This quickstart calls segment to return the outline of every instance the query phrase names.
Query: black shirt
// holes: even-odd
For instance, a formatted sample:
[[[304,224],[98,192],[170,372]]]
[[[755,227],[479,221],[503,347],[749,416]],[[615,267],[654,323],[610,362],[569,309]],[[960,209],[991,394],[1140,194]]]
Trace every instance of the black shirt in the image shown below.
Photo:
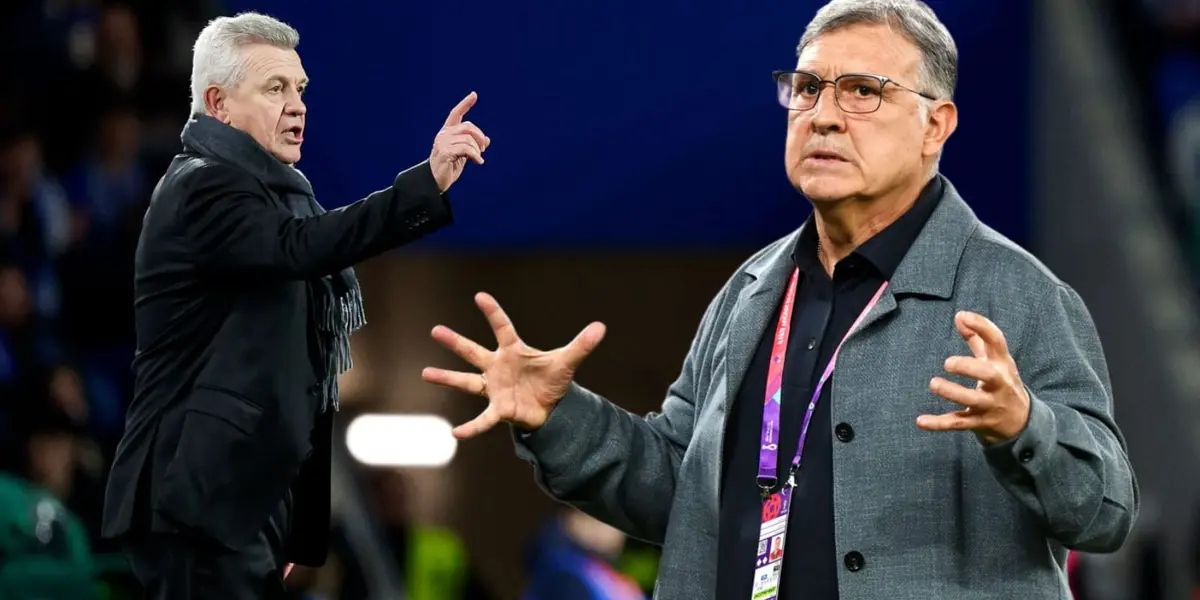
[[[811,222],[798,239],[792,257],[800,272],[783,374],[778,476],[781,485],[785,480],[796,450],[805,406],[834,350],[884,281],[891,277],[943,195],[944,184],[938,175],[925,188],[912,208],[837,264],[831,281],[816,256],[817,232]],[[750,598],[760,524],[761,498],[756,482],[766,378],[772,340],[779,317],[785,286],[740,388],[726,425],[719,530],[717,598],[735,600]],[[833,600],[838,598],[837,577],[845,559],[836,555],[833,497],[832,436],[829,385],[822,392],[808,430],[803,465],[797,474],[786,538],[780,600]]]

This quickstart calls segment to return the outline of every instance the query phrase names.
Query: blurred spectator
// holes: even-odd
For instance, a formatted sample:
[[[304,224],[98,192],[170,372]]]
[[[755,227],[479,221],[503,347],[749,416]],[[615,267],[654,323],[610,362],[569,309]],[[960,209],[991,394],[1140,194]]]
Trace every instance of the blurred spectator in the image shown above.
[[[45,85],[39,120],[44,138],[52,150],[47,158],[53,169],[64,171],[77,162],[86,149],[87,137],[78,134],[92,131],[100,118],[103,104],[95,101],[113,98],[130,98],[139,103],[146,97],[146,83],[142,78],[142,48],[139,23],[135,14],[126,4],[115,2],[96,3],[85,2],[76,5],[71,17],[69,39],[69,64]],[[82,90],[86,90],[87,102],[71,101],[71,111],[58,109],[61,103],[79,97]]]
[[[178,0],[171,2],[156,0],[134,0],[130,3],[145,25],[139,28],[144,49],[142,56],[142,79],[153,84],[144,86],[139,92],[138,107],[143,126],[142,147],[146,150],[147,169],[157,175],[163,172],[179,145],[180,128],[189,115],[189,99],[192,46],[198,31],[212,18],[223,12],[219,0]]]
[[[1176,223],[1200,274],[1200,3],[1193,0],[1143,0],[1136,2],[1112,0],[1113,20],[1122,34],[1131,63],[1130,73],[1138,90],[1144,91],[1140,102],[1145,106],[1144,130],[1152,152],[1150,163],[1158,170],[1166,194],[1173,202],[1167,209],[1170,222]]]
[[[133,354],[133,317],[132,258],[137,242],[142,216],[149,200],[151,183],[140,161],[140,120],[132,103],[125,99],[112,99],[101,110],[87,152],[65,180],[74,220],[74,246],[61,262],[64,330],[70,331],[93,405],[92,430],[105,441],[119,436],[126,400],[131,393],[132,376],[128,367]]]
[[[99,528],[103,494],[103,477],[107,465],[98,448],[88,440],[84,424],[62,409],[60,402],[53,399],[54,390],[48,390],[51,397],[37,403],[23,423],[23,429],[26,433],[26,450],[23,454],[26,460],[25,474],[28,480],[51,493],[81,520],[92,545],[107,547],[108,543],[100,538]],[[60,369],[55,374],[60,377],[70,370]],[[72,384],[59,381],[58,386],[67,388]],[[76,395],[81,392],[72,390],[65,393]]]
[[[336,584],[330,585],[327,574],[330,570],[322,569],[321,570],[298,566],[291,573],[285,582],[287,590],[285,600],[335,600],[336,596],[327,589],[331,587],[336,590]]]
[[[1200,261],[1200,4],[1192,1],[1172,0],[1159,3],[1157,18],[1164,46],[1158,59],[1155,71],[1156,107],[1161,120],[1160,125],[1165,132],[1164,147],[1166,176],[1172,192],[1178,195],[1186,212],[1190,213],[1191,251],[1194,260]]]
[[[121,3],[109,2],[100,12],[98,23],[94,65],[97,78],[103,80],[120,92],[129,92],[141,83],[142,59],[142,48],[137,17],[129,6]]]
[[[76,439],[80,432],[76,429],[76,423],[63,413],[46,407],[33,423],[28,438],[26,455],[28,460],[27,478],[33,483],[52,493],[61,501],[67,503],[73,496],[78,454],[78,445]]]
[[[19,440],[17,433],[22,430],[20,421],[33,409],[32,404],[46,391],[41,378],[57,361],[59,353],[56,342],[36,318],[24,275],[18,266],[0,256],[0,451],[0,458],[9,460],[3,467],[10,470],[19,469],[21,465],[12,463],[12,457],[17,456]]]
[[[119,251],[131,252],[130,242],[135,240],[150,193],[149,179],[139,159],[140,120],[133,105],[128,100],[118,99],[110,102],[100,114],[90,148],[81,161],[63,181],[69,201],[77,216],[76,224],[72,231],[74,240],[81,242],[87,252],[111,252],[114,244],[120,245]]]
[[[614,567],[621,555],[626,539],[623,533],[574,508],[564,508],[559,515],[544,526],[526,552],[530,582],[521,600],[555,600],[568,598],[582,600],[642,600],[647,596],[632,579],[618,572]]]
[[[0,249],[23,269],[36,311],[45,318],[56,318],[60,304],[58,280],[55,270],[55,260],[70,248],[70,212],[65,193],[56,179],[44,168],[41,143],[34,132],[21,126],[16,126],[5,132],[0,132]]]
[[[95,0],[9,0],[0,4],[6,8],[4,33],[10,55],[24,57],[30,59],[14,61],[15,73],[21,81],[38,88],[45,86],[55,75],[72,68],[74,64],[91,59],[94,36],[93,31],[99,2]]]
[[[656,581],[661,557],[661,547],[633,538],[629,538],[626,542],[618,564],[618,570],[633,580],[648,597],[652,596]]]
[[[71,368],[60,365],[51,372],[48,384],[49,399],[52,406],[75,423],[84,423],[88,420],[89,408],[84,393],[82,382],[78,374]]]
[[[28,291],[24,275],[19,266],[0,260],[0,385],[19,385],[22,377],[46,362],[48,352],[43,346],[44,341],[39,339],[33,317],[33,307]],[[16,390],[8,389],[10,393]]]
[[[84,599],[97,598],[96,569],[87,538],[77,518],[65,507],[44,490],[0,473],[0,558],[0,599]]]
[[[401,471],[390,469],[372,469],[368,475],[372,503],[384,527],[383,536],[392,552],[392,557],[400,570],[406,593],[406,600],[490,600],[493,596],[479,579],[462,542],[454,532],[443,528],[413,523],[410,510],[411,484]],[[361,570],[352,556],[343,548],[338,554],[344,571],[340,600],[364,600],[370,596]]]

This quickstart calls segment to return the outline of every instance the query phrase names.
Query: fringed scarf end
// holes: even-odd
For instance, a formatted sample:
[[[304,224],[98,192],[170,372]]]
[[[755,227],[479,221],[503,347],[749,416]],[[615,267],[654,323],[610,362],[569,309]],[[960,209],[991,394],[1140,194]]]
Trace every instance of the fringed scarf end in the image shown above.
[[[350,334],[366,324],[361,292],[357,285],[353,285],[343,293],[335,297],[332,302],[327,302],[321,311],[320,329],[324,332],[328,341],[325,345],[326,376],[323,385],[323,413],[332,410],[336,412],[339,408],[338,376],[353,368],[353,361],[350,344]]]
[[[339,410],[339,389],[337,377],[333,376],[326,379],[323,385],[323,396],[324,400],[322,406],[322,412],[327,412],[331,411],[336,412]]]

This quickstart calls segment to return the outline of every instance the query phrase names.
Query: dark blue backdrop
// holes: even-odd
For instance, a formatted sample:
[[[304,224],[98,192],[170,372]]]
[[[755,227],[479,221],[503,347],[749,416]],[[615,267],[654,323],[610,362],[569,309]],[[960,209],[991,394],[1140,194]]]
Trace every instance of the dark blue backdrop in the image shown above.
[[[296,2],[292,0],[231,0],[233,10],[254,9],[287,20],[301,31],[300,51],[312,82],[308,98],[311,117],[302,167],[326,206],[340,205],[385,185],[397,170],[426,158],[432,138],[450,108],[471,89],[480,93],[479,103],[469,116],[494,140],[483,167],[472,166],[452,191],[458,223],[425,242],[436,247],[511,248],[594,245],[654,247],[759,245],[794,228],[808,212],[807,202],[788,185],[783,168],[784,112],[775,102],[769,71],[794,65],[794,47],[803,28],[821,2],[811,0],[727,2],[711,0],[609,0],[602,2],[531,0],[516,3],[463,0],[456,2]],[[935,0],[930,2],[952,31],[960,47],[960,128],[949,144],[942,168],[986,221],[1021,242],[1025,236],[1029,180],[1028,157],[1029,0]]]

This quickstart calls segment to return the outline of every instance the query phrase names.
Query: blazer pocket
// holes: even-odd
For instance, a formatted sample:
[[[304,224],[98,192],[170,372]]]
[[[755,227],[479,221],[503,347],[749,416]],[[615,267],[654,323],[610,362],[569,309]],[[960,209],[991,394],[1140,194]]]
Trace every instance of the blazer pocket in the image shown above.
[[[270,445],[259,430],[263,419],[262,408],[231,392],[207,386],[197,386],[188,400],[183,425],[174,456],[166,468],[156,508],[176,523],[232,547],[249,542],[261,527],[270,509],[279,502],[287,474],[282,467],[282,453]]]
[[[198,413],[221,421],[248,436],[254,434],[264,412],[261,407],[233,392],[210,386],[197,386],[188,402],[186,410],[189,419],[192,413]]]

